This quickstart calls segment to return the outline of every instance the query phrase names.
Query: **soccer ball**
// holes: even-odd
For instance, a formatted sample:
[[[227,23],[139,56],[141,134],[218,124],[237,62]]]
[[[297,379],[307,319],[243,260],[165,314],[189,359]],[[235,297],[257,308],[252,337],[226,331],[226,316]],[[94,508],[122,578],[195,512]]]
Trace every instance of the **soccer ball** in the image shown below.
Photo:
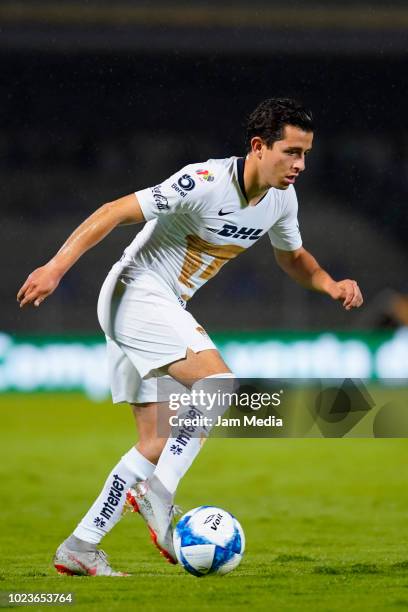
[[[173,539],[177,559],[186,571],[198,577],[214,573],[223,575],[229,573],[238,566],[241,561],[245,547],[245,537],[242,527],[235,517],[225,510],[211,506],[201,506],[191,510],[181,517],[174,530]]]

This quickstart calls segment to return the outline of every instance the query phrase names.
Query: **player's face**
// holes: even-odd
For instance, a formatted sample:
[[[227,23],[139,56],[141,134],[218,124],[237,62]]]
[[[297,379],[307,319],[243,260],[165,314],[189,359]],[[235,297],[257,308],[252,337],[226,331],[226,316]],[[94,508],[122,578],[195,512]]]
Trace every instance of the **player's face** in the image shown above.
[[[280,189],[287,189],[289,185],[294,184],[299,175],[305,168],[305,157],[312,148],[313,132],[306,132],[301,129],[290,125],[284,127],[283,139],[274,142],[272,147],[268,148],[264,143],[262,146],[262,154],[259,169],[262,182],[272,187]]]

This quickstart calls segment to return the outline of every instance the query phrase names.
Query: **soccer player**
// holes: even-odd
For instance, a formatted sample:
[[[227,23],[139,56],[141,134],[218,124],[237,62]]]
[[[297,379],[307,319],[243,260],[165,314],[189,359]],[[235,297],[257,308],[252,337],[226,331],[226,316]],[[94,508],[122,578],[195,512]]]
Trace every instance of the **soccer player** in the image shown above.
[[[147,222],[109,273],[102,287],[98,303],[98,317],[105,335],[113,401],[130,403],[140,439],[112,469],[97,499],[71,535],[59,546],[54,559],[56,570],[68,574],[97,575],[124,575],[112,570],[104,553],[97,547],[103,537],[120,519],[128,491],[135,487],[129,498],[145,520],[157,546],[169,561],[176,562],[172,539],[173,498],[178,484],[200,450],[200,438],[208,432],[198,430],[176,446],[177,430],[166,439],[158,437],[158,419],[170,414],[168,404],[157,401],[157,382],[168,376],[192,390],[209,380],[233,381],[233,375],[209,337],[185,307],[192,295],[230,260],[240,254],[268,233],[278,265],[292,278],[305,287],[328,295],[348,310],[361,306],[363,298],[355,280],[334,280],[302,245],[297,216],[297,201],[294,184],[305,167],[305,158],[312,148],[313,130],[311,113],[294,100],[273,98],[261,103],[250,116],[247,125],[247,155],[190,164],[161,183],[102,205],[76,229],[50,261],[30,274],[16,296],[22,308],[30,304],[38,307],[57,287],[63,276],[81,256],[120,224]]]

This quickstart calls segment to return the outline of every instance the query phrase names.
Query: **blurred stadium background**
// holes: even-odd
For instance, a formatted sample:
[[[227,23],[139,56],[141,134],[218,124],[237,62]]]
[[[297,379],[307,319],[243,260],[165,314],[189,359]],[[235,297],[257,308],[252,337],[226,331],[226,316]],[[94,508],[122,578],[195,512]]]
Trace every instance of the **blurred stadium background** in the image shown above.
[[[294,2],[208,0],[204,2],[80,2],[25,1],[0,3],[0,49],[2,117],[0,140],[2,197],[1,258],[0,389],[83,388],[93,397],[106,397],[107,383],[100,367],[104,346],[95,315],[97,293],[105,275],[134,235],[135,227],[120,228],[78,263],[52,298],[36,310],[19,312],[14,295],[28,273],[50,257],[73,227],[100,204],[143,187],[155,184],[188,162],[244,154],[244,119],[259,101],[274,94],[296,96],[313,109],[316,123],[315,146],[306,171],[297,187],[304,243],[335,277],[356,277],[365,293],[366,305],[359,312],[347,313],[324,297],[302,290],[277,269],[267,238],[230,265],[189,304],[192,312],[219,343],[231,366],[242,376],[355,376],[363,378],[406,378],[408,374],[408,310],[407,253],[408,139],[406,131],[408,7],[403,0],[390,3],[370,1]]]
[[[227,610],[389,610],[407,607],[406,503],[406,440],[210,440],[182,483],[177,500],[187,509],[209,502],[232,510],[242,521],[248,540],[248,554],[231,578],[201,582],[161,563],[136,517],[125,517],[105,542],[114,566],[134,573],[127,582],[60,579],[52,570],[51,554],[87,509],[117,458],[135,441],[128,408],[111,408],[104,362],[104,342],[96,320],[96,296],[108,270],[134,235],[135,227],[120,228],[80,261],[42,308],[20,311],[14,301],[17,290],[32,269],[46,261],[74,227],[101,203],[160,181],[187,162],[243,154],[244,119],[260,100],[273,95],[296,95],[313,109],[316,122],[315,147],[297,187],[304,243],[334,276],[358,278],[367,303],[359,312],[345,313],[338,304],[299,288],[278,270],[266,238],[228,266],[192,300],[190,309],[215,339],[230,366],[242,377],[349,377],[371,380],[369,391],[378,409],[374,423],[361,407],[346,414],[316,403],[322,436],[349,436],[347,424],[357,422],[357,436],[391,437],[408,436],[407,399],[408,359],[407,203],[408,193],[408,136],[406,131],[408,8],[406,0],[313,0],[305,2],[263,0],[139,1],[3,0],[0,4],[0,91],[1,95],[0,168],[2,192],[0,316],[1,507],[0,580],[3,590],[60,592],[75,589],[77,611],[150,609]]]

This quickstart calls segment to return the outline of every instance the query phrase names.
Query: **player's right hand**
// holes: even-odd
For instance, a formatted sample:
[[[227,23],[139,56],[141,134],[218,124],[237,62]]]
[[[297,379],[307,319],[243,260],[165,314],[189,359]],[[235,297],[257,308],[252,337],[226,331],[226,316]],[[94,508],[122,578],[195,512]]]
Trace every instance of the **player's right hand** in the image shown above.
[[[61,275],[53,267],[48,264],[38,268],[32,272],[19,290],[17,296],[17,300],[21,308],[32,303],[36,308],[56,289],[61,279]]]

